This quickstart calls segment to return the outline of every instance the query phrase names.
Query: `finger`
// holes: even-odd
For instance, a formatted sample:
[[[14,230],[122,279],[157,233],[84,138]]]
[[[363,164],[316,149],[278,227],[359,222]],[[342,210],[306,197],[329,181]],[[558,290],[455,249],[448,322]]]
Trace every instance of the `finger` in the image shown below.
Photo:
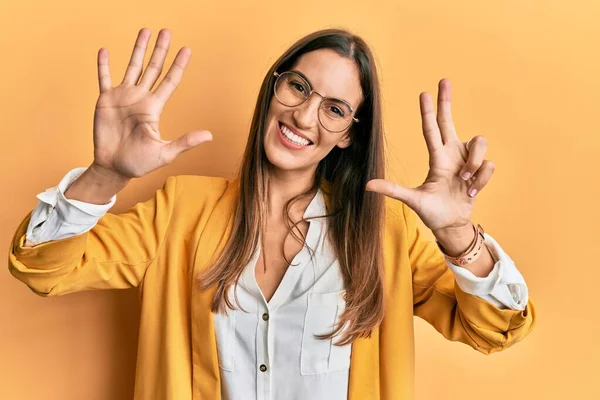
[[[142,72],[144,58],[148,42],[151,34],[150,30],[146,28],[142,28],[139,32],[136,40],[130,61],[123,79],[122,84],[135,85],[137,82]]]
[[[415,209],[418,203],[418,191],[415,189],[403,187],[391,181],[382,179],[373,179],[368,182],[366,186],[366,190],[376,192],[401,201],[408,205],[410,208]]]
[[[112,86],[112,82],[110,74],[109,58],[107,49],[101,48],[98,53],[97,57],[99,86],[100,93],[110,89]]]
[[[179,50],[169,70],[157,88],[154,93],[163,104],[168,100],[178,85],[191,56],[191,49],[184,47]]]
[[[479,135],[474,137],[470,140],[471,143],[469,148],[467,161],[459,173],[459,174],[464,180],[468,180],[481,166],[484,160],[487,149],[487,139],[483,136]]]
[[[205,142],[212,140],[212,133],[206,130],[202,130],[198,131],[190,132],[166,144],[160,156],[168,163],[169,163],[182,153],[195,147]]]
[[[443,145],[438,126],[435,117],[433,103],[429,94],[423,91],[420,96],[420,107],[422,123],[422,128],[428,150],[430,154],[434,151],[438,149]]]
[[[473,181],[469,187],[467,192],[470,197],[474,197],[486,186],[495,170],[495,164],[491,161],[485,159],[481,166],[477,172],[476,177]]]
[[[171,33],[166,29],[162,29],[159,33],[152,55],[140,81],[139,85],[149,90],[151,90],[161,73],[163,68],[165,59],[170,45]]]
[[[438,90],[438,98],[437,119],[437,123],[441,132],[442,140],[444,144],[454,140],[459,141],[454,125],[451,112],[451,85],[449,79],[443,79],[439,81]]]
[[[470,149],[470,147],[469,147],[473,138],[470,139],[465,143],[465,147],[468,152]]]

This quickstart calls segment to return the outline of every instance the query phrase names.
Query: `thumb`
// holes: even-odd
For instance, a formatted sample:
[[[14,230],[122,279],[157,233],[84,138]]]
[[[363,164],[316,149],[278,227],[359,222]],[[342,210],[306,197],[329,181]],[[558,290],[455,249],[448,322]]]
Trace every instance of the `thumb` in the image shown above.
[[[376,192],[401,201],[414,210],[417,205],[418,193],[416,189],[404,187],[388,180],[380,179],[369,180],[366,186],[366,190]]]
[[[195,147],[205,142],[213,140],[212,133],[206,130],[200,130],[187,133],[172,141],[166,143],[164,150],[164,156],[168,163],[170,162],[182,153]]]

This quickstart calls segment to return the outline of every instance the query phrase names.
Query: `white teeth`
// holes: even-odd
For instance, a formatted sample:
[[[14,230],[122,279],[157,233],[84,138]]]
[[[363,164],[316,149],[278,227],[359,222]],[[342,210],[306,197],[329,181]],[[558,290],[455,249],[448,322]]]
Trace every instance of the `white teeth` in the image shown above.
[[[286,138],[296,145],[305,146],[311,143],[311,142],[295,134],[291,131],[285,126],[281,124],[280,123],[280,127],[282,132]]]

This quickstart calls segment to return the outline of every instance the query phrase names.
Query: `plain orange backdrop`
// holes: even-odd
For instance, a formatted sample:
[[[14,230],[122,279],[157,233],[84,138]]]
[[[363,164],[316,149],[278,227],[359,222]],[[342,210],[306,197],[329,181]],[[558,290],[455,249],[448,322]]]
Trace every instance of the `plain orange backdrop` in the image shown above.
[[[598,184],[599,180],[600,4],[594,1],[521,1],[485,2],[474,0],[436,1],[250,1],[246,2],[170,1],[0,1],[0,172],[2,192],[0,199],[0,256],[6,261],[9,244],[18,223],[37,203],[36,194],[55,185],[69,169],[92,162],[92,117],[97,96],[96,55],[100,46],[109,49],[113,84],[121,81],[139,28],[152,28],[152,47],[160,27],[170,28],[173,35],[168,67],[180,46],[189,46],[194,52],[181,84],[163,112],[161,132],[169,140],[195,128],[212,130],[215,140],[180,156],[174,163],[132,183],[121,193],[112,212],[118,213],[151,196],[170,174],[234,175],[242,153],[258,89],[269,66],[294,40],[316,29],[344,26],[363,36],[373,47],[380,70],[383,93],[389,176],[406,185],[418,186],[428,169],[427,151],[420,127],[418,96],[424,90],[436,95],[438,80],[446,76],[453,84],[453,112],[459,135],[465,141],[480,133],[490,141],[486,158],[495,162],[497,169],[488,186],[479,194],[474,217],[504,247],[525,277],[538,311],[537,327],[527,339],[506,351],[486,357],[463,345],[446,341],[426,323],[417,319],[417,399],[598,399],[600,371],[600,293]],[[55,298],[39,298],[11,276],[5,266],[0,275],[0,399],[127,399],[132,397],[139,310],[135,291],[87,292]]]

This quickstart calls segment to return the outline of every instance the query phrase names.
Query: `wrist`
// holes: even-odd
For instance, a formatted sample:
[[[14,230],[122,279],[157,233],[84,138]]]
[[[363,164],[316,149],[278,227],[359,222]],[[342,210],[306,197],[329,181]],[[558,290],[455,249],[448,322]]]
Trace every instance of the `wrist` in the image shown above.
[[[90,182],[92,182],[98,186],[104,185],[105,186],[111,185],[115,187],[119,187],[120,186],[124,187],[130,182],[132,178],[126,177],[111,170],[100,166],[94,163],[92,163],[84,173],[88,175]]]
[[[452,257],[457,257],[463,253],[468,249],[475,239],[477,234],[473,224],[471,222],[461,227],[445,228],[433,231],[432,231],[438,242],[444,249],[446,254]]]
[[[65,198],[95,204],[105,204],[109,202],[111,198],[125,187],[132,178],[126,178],[96,165],[92,164],[68,187],[64,194]]]

